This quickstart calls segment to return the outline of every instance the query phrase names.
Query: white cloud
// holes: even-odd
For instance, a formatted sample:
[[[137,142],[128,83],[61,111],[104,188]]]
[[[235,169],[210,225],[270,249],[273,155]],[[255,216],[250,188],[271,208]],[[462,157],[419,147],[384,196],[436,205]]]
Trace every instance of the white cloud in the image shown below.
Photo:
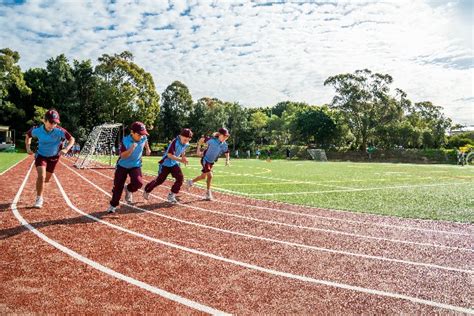
[[[195,99],[205,96],[212,96],[250,106],[272,105],[283,100],[305,101],[311,104],[329,103],[334,93],[331,87],[324,87],[323,82],[329,76],[365,68],[393,75],[395,86],[405,90],[413,101],[429,100],[445,108],[445,113],[457,122],[474,125],[472,23],[460,9],[460,2],[445,3],[432,0],[420,1],[343,1],[336,3],[279,3],[271,5],[264,1],[148,1],[86,2],[53,2],[49,4],[34,2],[17,5],[0,6],[0,43],[20,52],[22,68],[43,67],[45,60],[63,53],[71,59],[96,59],[103,53],[118,53],[124,50],[133,52],[136,62],[154,76],[156,86],[160,94],[173,80],[181,80],[189,87]],[[472,40],[466,40],[466,33],[470,33]]]

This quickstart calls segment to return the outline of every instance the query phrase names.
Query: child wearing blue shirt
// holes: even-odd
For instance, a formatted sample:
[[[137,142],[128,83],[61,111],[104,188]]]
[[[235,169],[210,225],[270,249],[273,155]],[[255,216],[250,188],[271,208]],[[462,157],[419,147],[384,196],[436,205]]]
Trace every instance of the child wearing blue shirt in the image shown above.
[[[44,184],[49,182],[55,169],[57,163],[61,154],[65,155],[70,149],[74,145],[75,139],[70,135],[68,131],[58,126],[60,122],[59,114],[56,110],[52,109],[46,112],[43,120],[44,124],[38,127],[31,128],[27,133],[25,139],[26,149],[28,154],[32,156],[33,152],[30,147],[31,141],[33,137],[38,139],[38,147],[35,156],[35,165],[38,175],[36,183],[36,187],[37,195],[34,206],[36,208],[42,208],[44,202],[43,197]],[[67,147],[63,149],[62,144],[65,139],[68,141]]]
[[[184,178],[179,162],[181,162],[187,165],[188,161],[185,155],[185,152],[189,145],[189,142],[193,135],[192,131],[188,128],[184,128],[181,132],[168,146],[162,158],[159,162],[159,169],[157,177],[145,186],[143,197],[147,200],[149,199],[149,195],[154,188],[162,184],[170,173],[175,180],[175,181],[168,195],[167,200],[171,203],[177,203],[176,196],[179,192],[183,182]]]
[[[108,213],[114,213],[119,204],[122,193],[128,174],[130,177],[130,182],[125,188],[125,199],[129,204],[133,203],[132,193],[135,192],[143,186],[142,174],[141,170],[143,149],[146,149],[146,155],[150,155],[151,151],[148,142],[147,136],[149,135],[143,123],[139,122],[134,122],[131,126],[131,133],[123,138],[120,148],[119,160],[117,162],[114,179],[113,193],[109,208],[105,211]]]
[[[214,164],[217,160],[220,155],[225,154],[226,156],[226,166],[230,165],[229,164],[230,156],[228,146],[226,142],[230,135],[227,129],[221,127],[218,132],[213,135],[213,137],[203,137],[199,140],[198,144],[197,151],[198,156],[201,156],[202,174],[194,179],[190,180],[186,183],[188,187],[192,187],[195,182],[202,180],[206,178],[207,186],[207,191],[205,197],[206,200],[212,200],[213,198],[211,191],[211,184],[213,176],[212,169]],[[206,150],[201,154],[201,146],[205,143],[207,146]]]

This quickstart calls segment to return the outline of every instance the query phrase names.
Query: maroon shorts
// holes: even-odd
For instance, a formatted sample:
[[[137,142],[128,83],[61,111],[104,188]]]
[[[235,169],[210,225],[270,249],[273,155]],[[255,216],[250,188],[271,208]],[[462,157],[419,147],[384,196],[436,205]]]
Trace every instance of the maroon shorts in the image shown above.
[[[201,158],[201,164],[203,168],[201,171],[203,172],[201,173],[206,173],[211,172],[213,167],[214,163],[210,163],[204,160],[204,158]]]
[[[35,166],[37,167],[42,166],[46,166],[46,171],[50,173],[54,173],[55,167],[59,160],[59,156],[48,157],[44,157],[40,155],[36,155],[38,156],[35,159]]]

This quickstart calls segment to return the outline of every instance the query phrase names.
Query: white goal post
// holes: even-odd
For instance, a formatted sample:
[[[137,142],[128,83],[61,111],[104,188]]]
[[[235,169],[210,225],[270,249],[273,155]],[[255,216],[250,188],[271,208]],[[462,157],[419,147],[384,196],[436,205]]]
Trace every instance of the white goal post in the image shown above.
[[[74,164],[74,166],[80,169],[85,168],[113,168],[116,158],[117,151],[116,147],[119,143],[122,132],[122,124],[116,123],[109,124],[108,123],[97,126],[95,126],[89,135],[86,142],[82,148]]]
[[[327,161],[327,158],[326,153],[324,149],[307,149],[308,153],[309,153],[313,160],[320,161]]]

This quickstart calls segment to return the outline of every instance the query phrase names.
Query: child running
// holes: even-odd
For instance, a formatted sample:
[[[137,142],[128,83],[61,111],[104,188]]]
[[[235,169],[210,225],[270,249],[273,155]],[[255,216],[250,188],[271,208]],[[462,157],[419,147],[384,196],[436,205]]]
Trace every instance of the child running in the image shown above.
[[[143,186],[142,173],[141,171],[143,150],[145,147],[146,155],[150,155],[151,151],[148,142],[148,133],[145,126],[142,122],[134,122],[131,126],[131,131],[130,135],[124,137],[121,144],[119,158],[117,162],[114,178],[113,193],[110,205],[106,211],[108,213],[114,213],[119,204],[122,193],[128,174],[130,177],[130,183],[125,188],[125,199],[127,203],[132,204],[133,202],[133,198],[132,193],[135,192]]]
[[[205,197],[206,200],[214,200],[211,191],[211,184],[213,175],[212,170],[214,164],[218,158],[221,154],[225,153],[226,159],[226,166],[229,166],[230,156],[228,146],[226,142],[230,135],[227,129],[221,128],[211,137],[203,137],[199,140],[197,148],[197,155],[202,157],[201,162],[203,169],[201,170],[202,174],[194,179],[190,180],[186,183],[188,187],[192,187],[195,182],[202,180],[206,177],[207,185],[207,191]],[[201,152],[201,147],[204,143],[208,146],[202,154]]]
[[[158,176],[144,187],[145,189],[143,195],[144,199],[149,200],[149,195],[153,189],[161,184],[166,180],[167,176],[171,173],[172,177],[176,179],[167,197],[168,202],[173,203],[177,203],[176,194],[178,194],[185,178],[180,167],[180,163],[187,165],[188,161],[185,155],[185,152],[193,135],[192,131],[188,128],[184,128],[181,132],[168,146],[162,158],[159,162]]]
[[[30,147],[31,141],[33,137],[38,139],[38,148],[35,154],[35,166],[37,171],[36,190],[37,194],[34,206],[36,208],[42,208],[44,202],[43,198],[44,184],[49,182],[55,169],[57,163],[61,154],[66,155],[74,144],[75,140],[68,131],[58,126],[60,122],[59,114],[55,109],[51,109],[46,112],[43,120],[44,124],[38,127],[31,128],[27,133],[25,139],[27,154],[32,155],[33,153]],[[66,148],[62,149],[62,144],[65,139],[69,142]]]

